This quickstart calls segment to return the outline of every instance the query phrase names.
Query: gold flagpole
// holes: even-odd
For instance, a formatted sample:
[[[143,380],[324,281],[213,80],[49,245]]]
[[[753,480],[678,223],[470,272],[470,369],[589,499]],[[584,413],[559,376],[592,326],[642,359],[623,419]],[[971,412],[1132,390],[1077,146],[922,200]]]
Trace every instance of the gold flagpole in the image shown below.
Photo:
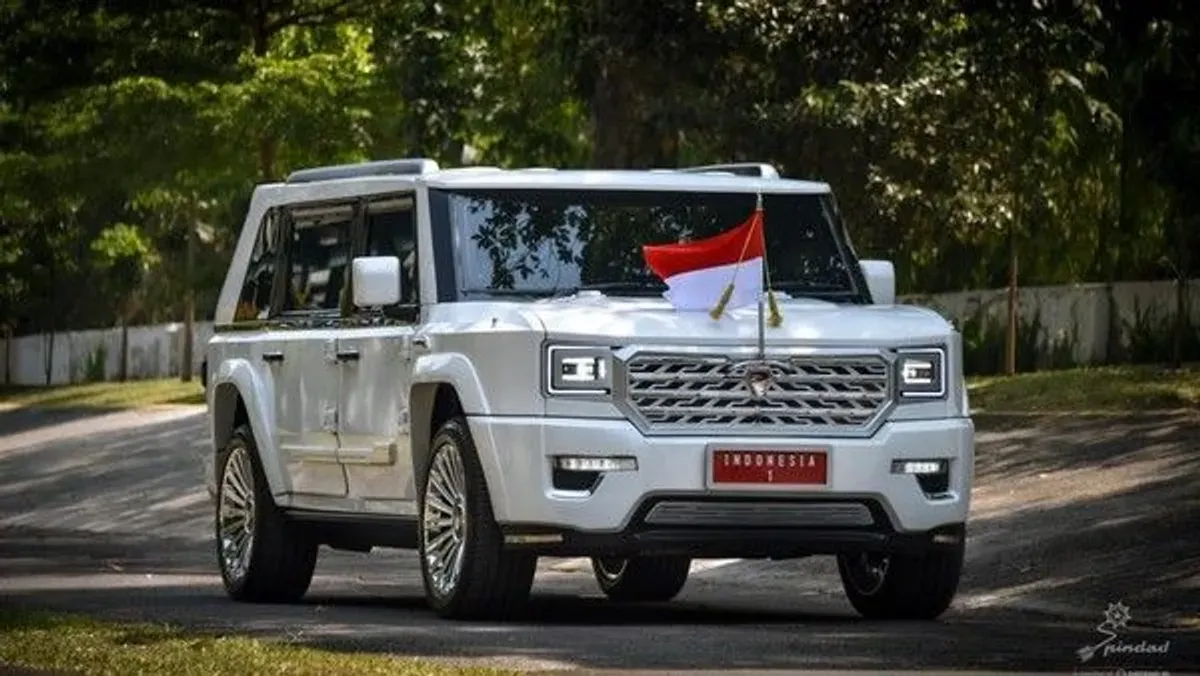
[[[766,282],[767,299],[769,310],[769,317],[766,323],[772,328],[777,328],[782,324],[783,318],[772,289],[769,259],[767,253],[767,248],[765,240],[765,211],[763,212],[762,235],[764,241],[763,252],[763,266]],[[760,211],[762,208],[762,197],[760,192],[758,198],[758,204]]]
[[[732,275],[732,278],[723,291],[717,303],[710,312],[710,317],[714,320],[719,320],[723,314],[728,304],[731,300],[735,287],[737,275],[743,262],[751,240],[751,236],[747,236]],[[758,208],[761,208],[761,194],[759,194],[758,201]]]

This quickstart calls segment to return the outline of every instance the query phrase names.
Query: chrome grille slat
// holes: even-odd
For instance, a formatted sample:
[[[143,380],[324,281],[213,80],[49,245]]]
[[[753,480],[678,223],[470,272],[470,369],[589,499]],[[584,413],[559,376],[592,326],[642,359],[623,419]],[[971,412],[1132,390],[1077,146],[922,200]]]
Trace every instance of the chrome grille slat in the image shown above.
[[[868,507],[860,503],[842,502],[815,503],[755,502],[733,503],[671,500],[658,503],[648,512],[644,520],[648,525],[669,526],[785,527],[865,527],[874,525],[875,521]]]
[[[802,429],[805,433],[822,431],[850,434],[867,432],[891,403],[890,363],[880,354],[769,356],[763,360],[725,356],[634,353],[623,362],[625,377],[625,402],[642,428],[649,432],[715,432],[738,433],[763,430],[779,425]],[[755,396],[746,379],[748,364],[771,372],[772,382],[759,398]]]

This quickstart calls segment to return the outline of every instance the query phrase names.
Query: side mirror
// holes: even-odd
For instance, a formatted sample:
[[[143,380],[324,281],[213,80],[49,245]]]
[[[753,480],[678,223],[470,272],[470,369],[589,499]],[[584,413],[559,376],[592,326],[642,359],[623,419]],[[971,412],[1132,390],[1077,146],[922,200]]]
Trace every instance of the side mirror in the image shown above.
[[[895,289],[896,284],[894,267],[892,262],[883,260],[861,260],[860,266],[867,283],[869,293],[874,304],[881,305],[891,305],[895,303],[896,294]]]
[[[401,285],[400,262],[398,258],[393,256],[355,258],[352,263],[353,302],[356,307],[363,308],[381,307],[396,304],[401,299]]]

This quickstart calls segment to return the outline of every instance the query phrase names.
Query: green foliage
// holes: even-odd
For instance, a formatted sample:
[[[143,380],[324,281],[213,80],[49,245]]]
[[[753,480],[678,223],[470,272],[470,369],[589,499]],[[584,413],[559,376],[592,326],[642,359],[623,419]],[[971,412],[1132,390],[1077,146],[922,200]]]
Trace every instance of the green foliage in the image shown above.
[[[179,319],[185,290],[194,290],[201,310],[211,309],[253,185],[304,166],[398,156],[431,156],[443,164],[654,166],[736,160],[772,161],[788,175],[831,182],[860,255],[895,259],[901,293],[1004,286],[1014,243],[1022,285],[1189,276],[1200,240],[1200,112],[1188,102],[1200,91],[1200,15],[1182,0],[1146,4],[1086,0],[1070,3],[828,0],[741,0],[735,3],[529,0],[450,0],[443,2],[340,0],[231,0],[219,2],[91,3],[0,3],[0,323],[22,331]],[[1025,366],[1061,362],[1071,336],[1046,337],[1027,323],[1018,353],[1055,349]],[[981,320],[969,327],[979,368],[992,368],[1003,332]],[[194,278],[182,274],[189,240],[194,244]]]
[[[1170,361],[1174,350],[1175,328],[1176,317],[1173,313],[1153,304],[1144,307],[1135,297],[1131,320],[1123,320],[1120,325],[1122,336],[1122,354],[1114,356],[1116,361],[1131,363],[1157,363]],[[1181,351],[1182,361],[1200,361],[1200,325],[1194,324],[1185,312]]]
[[[86,383],[97,383],[106,381],[106,369],[108,352],[106,346],[101,344],[88,354],[84,363],[81,369],[81,377],[76,380]]]

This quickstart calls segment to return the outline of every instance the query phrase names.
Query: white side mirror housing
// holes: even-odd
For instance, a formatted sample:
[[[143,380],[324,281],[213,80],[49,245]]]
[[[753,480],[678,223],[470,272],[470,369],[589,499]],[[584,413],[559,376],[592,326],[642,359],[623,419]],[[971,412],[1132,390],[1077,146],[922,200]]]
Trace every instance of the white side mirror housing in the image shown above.
[[[874,304],[881,305],[891,305],[895,303],[896,295],[895,289],[896,283],[894,267],[892,261],[878,260],[861,260],[860,266],[867,283],[869,293]]]
[[[357,308],[370,308],[387,306],[397,304],[401,297],[401,278],[399,258],[392,256],[354,258],[352,265],[353,302]]]

